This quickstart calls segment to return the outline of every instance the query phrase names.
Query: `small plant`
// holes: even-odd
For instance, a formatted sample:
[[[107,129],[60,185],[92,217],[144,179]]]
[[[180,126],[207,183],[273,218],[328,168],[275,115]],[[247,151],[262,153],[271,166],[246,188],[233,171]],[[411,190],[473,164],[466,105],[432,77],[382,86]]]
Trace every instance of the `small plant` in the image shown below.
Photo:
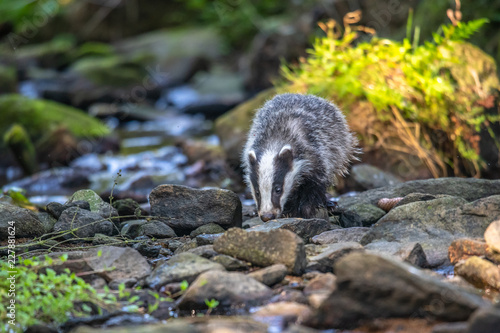
[[[62,274],[58,274],[52,269],[48,267],[53,263],[53,259],[47,257],[43,261],[35,259],[21,259],[20,263],[14,268],[9,267],[7,261],[0,262],[0,289],[6,291],[11,287],[9,277],[14,276],[16,281],[12,284],[15,288],[15,326],[4,325],[0,326],[0,332],[22,332],[29,326],[42,323],[56,326],[63,323],[71,317],[87,316],[93,312],[92,307],[88,304],[96,304],[98,309],[107,303],[106,299],[100,295],[89,285],[83,280],[67,269]],[[12,299],[7,292],[0,292],[0,322],[5,323],[12,319],[7,315],[11,312],[7,307]],[[67,256],[63,256],[58,260],[62,262],[66,261]]]
[[[180,285],[180,288],[182,292],[186,291],[188,289],[189,285],[189,283],[185,280],[183,280]]]
[[[488,20],[480,19],[464,23],[456,19],[449,25],[444,25],[434,35],[433,42],[427,41],[419,45],[419,28],[415,28],[412,40],[412,18],[408,19],[407,37],[401,42],[373,37],[368,41],[358,41],[361,32],[373,34],[372,29],[353,25],[360,20],[360,12],[353,12],[344,17],[344,31],[342,35],[340,24],[334,21],[319,24],[327,35],[316,40],[308,58],[302,59],[298,66],[292,67],[283,66],[282,71],[285,82],[278,83],[280,90],[315,94],[336,101],[346,113],[351,126],[360,136],[366,151],[378,149],[393,153],[400,160],[408,160],[408,156],[414,156],[424,163],[434,177],[445,176],[449,174],[478,176],[486,166],[480,155],[479,143],[481,139],[479,132],[488,133],[499,148],[498,138],[494,138],[490,124],[500,121],[500,113],[485,113],[483,103],[490,97],[491,91],[500,87],[493,68],[489,77],[477,79],[478,72],[469,68],[476,59],[466,60],[462,58],[469,51],[474,47],[465,45],[464,41],[481,28]],[[486,66],[495,67],[492,61]]]
[[[213,310],[214,309],[219,305],[219,301],[218,301],[214,299],[210,299],[212,300],[205,299],[205,304],[207,305],[208,309],[206,314],[208,315],[206,316],[210,315],[210,314]]]

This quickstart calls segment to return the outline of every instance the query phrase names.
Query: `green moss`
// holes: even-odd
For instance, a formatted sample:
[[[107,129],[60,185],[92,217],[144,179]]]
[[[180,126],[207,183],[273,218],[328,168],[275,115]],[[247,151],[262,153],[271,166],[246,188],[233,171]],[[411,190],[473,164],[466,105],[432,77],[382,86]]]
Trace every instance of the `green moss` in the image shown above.
[[[435,177],[445,175],[451,169],[456,174],[477,175],[485,165],[480,158],[478,131],[499,120],[500,115],[487,115],[478,103],[500,87],[496,72],[496,65],[490,57],[464,41],[480,28],[487,20],[478,20],[465,23],[459,22],[457,26],[441,26],[442,35],[434,34],[434,43],[426,42],[422,45],[407,38],[401,42],[373,37],[369,42],[353,43],[357,36],[356,30],[350,28],[340,37],[334,33],[334,22],[322,27],[327,31],[327,36],[317,39],[308,59],[295,68],[282,67],[285,81],[280,84],[280,90],[316,94],[336,101],[348,114],[351,124],[362,138],[362,142],[367,150],[379,147],[397,152],[415,156],[422,160]],[[476,73],[480,80],[475,80],[471,73]]]
[[[23,169],[25,173],[30,175],[34,173],[38,168],[34,146],[29,136],[24,127],[18,124],[14,124],[5,134],[3,139],[5,145],[9,148],[13,155],[16,159]]]
[[[17,78],[16,71],[15,67],[11,67],[0,65],[0,93],[8,93],[15,92],[17,89]]]
[[[17,123],[22,125],[33,139],[42,137],[47,132],[59,126],[64,126],[75,136],[81,138],[88,137],[86,138],[100,137],[107,134],[111,131],[100,121],[75,108],[51,101],[35,99],[29,99],[23,96],[16,94],[7,94],[0,97],[0,133],[5,133],[12,123]]]

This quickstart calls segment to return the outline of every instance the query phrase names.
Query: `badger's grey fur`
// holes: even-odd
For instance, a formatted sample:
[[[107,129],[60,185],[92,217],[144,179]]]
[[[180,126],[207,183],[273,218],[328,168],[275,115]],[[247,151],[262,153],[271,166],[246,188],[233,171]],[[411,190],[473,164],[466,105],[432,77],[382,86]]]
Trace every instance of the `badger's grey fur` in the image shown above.
[[[257,204],[259,215],[263,221],[285,216],[310,218],[315,216],[317,209],[327,204],[326,189],[335,183],[336,175],[346,175],[349,162],[355,159],[357,140],[350,131],[342,113],[334,104],[316,96],[295,94],[281,94],[266,103],[256,114],[242,155],[245,179]]]

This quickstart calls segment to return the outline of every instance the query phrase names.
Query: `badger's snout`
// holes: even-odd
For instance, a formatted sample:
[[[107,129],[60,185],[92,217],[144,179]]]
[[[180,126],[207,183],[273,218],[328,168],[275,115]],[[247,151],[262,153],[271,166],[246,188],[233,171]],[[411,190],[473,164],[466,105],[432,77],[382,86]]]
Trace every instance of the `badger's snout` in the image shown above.
[[[270,213],[264,213],[260,215],[261,220],[265,222],[267,222],[268,221],[276,218],[276,214],[272,212],[268,212]]]

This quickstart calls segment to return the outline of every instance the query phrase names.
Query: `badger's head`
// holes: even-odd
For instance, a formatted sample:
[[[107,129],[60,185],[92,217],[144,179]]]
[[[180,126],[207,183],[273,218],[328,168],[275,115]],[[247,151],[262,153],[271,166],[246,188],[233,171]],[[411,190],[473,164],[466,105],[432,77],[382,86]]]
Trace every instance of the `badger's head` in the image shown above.
[[[248,152],[249,169],[247,175],[247,181],[250,186],[252,194],[256,202],[259,215],[264,222],[281,217],[286,203],[291,193],[300,182],[301,172],[305,164],[305,161],[294,158],[294,153],[290,145],[286,144],[280,148],[267,150],[258,156],[254,149]]]

